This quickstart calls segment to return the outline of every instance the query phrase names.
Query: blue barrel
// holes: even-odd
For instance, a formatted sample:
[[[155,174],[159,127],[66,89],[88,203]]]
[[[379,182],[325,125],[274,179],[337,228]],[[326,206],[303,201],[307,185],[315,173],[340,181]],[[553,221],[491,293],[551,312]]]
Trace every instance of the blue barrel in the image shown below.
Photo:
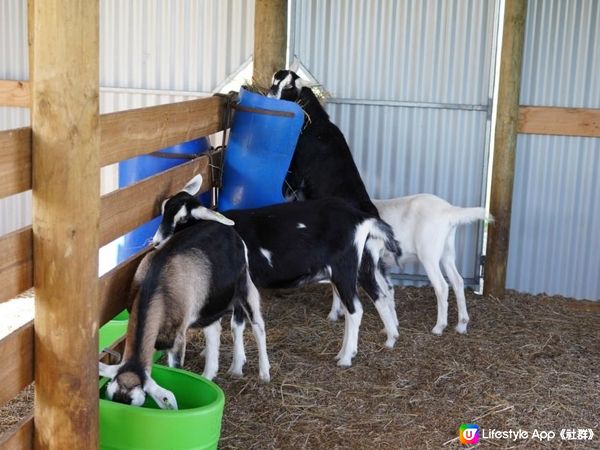
[[[119,187],[122,188],[160,172],[189,161],[186,157],[180,159],[168,158],[150,154],[133,158],[119,163]],[[130,256],[138,252],[149,244],[152,237],[158,228],[161,218],[157,217],[126,234],[118,249],[118,264]],[[197,155],[210,149],[210,143],[207,137],[179,144],[162,150],[159,153]],[[181,180],[181,187],[185,186],[188,180]],[[206,196],[202,199],[206,202]],[[210,196],[207,201],[210,202]]]
[[[219,195],[218,210],[255,208],[284,202],[282,187],[287,174],[304,119],[304,113],[300,106],[293,102],[271,98],[241,89],[224,158],[222,186]]]

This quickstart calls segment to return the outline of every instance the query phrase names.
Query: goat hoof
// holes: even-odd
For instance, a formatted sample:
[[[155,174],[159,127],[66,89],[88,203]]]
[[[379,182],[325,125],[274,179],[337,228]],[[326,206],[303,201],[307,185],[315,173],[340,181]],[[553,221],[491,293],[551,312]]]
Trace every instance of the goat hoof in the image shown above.
[[[388,338],[385,343],[385,347],[391,349],[395,346],[396,338]]]
[[[328,316],[328,320],[332,322],[337,322],[340,317],[340,314],[337,312],[330,312],[330,314]]]
[[[260,373],[262,374],[259,374],[260,381],[265,383],[269,383],[270,381],[270,377],[269,373],[263,374],[265,373]]]
[[[228,372],[227,372],[230,377],[235,379],[239,379],[243,378],[243,371],[241,370],[237,370],[229,369]]]
[[[337,363],[338,366],[344,368],[346,368],[351,367],[352,361],[351,363],[351,358],[340,358]]]
[[[432,330],[432,332],[433,334],[438,336],[442,335],[443,332],[446,327],[447,326],[440,326],[436,325]]]
[[[465,323],[459,323],[455,328],[456,332],[457,332],[460,334],[466,334],[467,332],[467,324]]]
[[[207,379],[212,381],[215,377],[216,375],[216,373],[208,372],[204,371],[206,372],[203,372],[202,376]]]

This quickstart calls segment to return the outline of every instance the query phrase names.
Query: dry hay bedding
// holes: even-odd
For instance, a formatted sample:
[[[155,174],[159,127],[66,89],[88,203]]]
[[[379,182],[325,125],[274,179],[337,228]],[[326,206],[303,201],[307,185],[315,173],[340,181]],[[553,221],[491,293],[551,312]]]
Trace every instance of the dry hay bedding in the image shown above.
[[[223,388],[227,397],[220,448],[260,449],[271,448],[337,448],[384,449],[458,447],[457,428],[462,423],[474,422],[487,429],[508,430],[559,430],[563,428],[592,428],[597,435],[592,442],[563,442],[558,438],[546,444],[533,440],[512,442],[505,440],[484,441],[486,447],[600,448],[600,316],[598,307],[554,297],[532,296],[511,293],[501,300],[467,293],[471,322],[468,336],[457,335],[452,328],[456,320],[456,309],[450,297],[449,327],[441,337],[430,334],[437,313],[432,288],[396,288],[401,335],[393,351],[383,347],[382,325],[372,305],[363,298],[366,310],[360,332],[359,351],[350,369],[339,369],[334,362],[334,356],[342,345],[343,321],[331,325],[326,318],[330,304],[330,289],[324,285],[303,290],[265,292],[263,297],[272,379],[268,385],[258,381],[256,349],[248,331],[246,337],[248,362],[243,379],[231,379],[224,374],[231,359],[231,339],[228,332],[223,334],[220,375],[216,380]],[[22,403],[31,401],[30,396],[0,409],[0,434],[27,412]],[[201,372],[202,334],[194,331],[188,346],[185,369]]]

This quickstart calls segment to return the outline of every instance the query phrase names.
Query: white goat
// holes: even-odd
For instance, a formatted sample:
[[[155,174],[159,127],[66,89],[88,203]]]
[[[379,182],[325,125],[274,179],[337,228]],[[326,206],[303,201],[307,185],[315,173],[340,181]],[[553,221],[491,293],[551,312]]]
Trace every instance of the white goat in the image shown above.
[[[460,334],[466,333],[469,320],[464,292],[464,281],[456,267],[455,236],[457,226],[479,220],[493,221],[493,216],[486,214],[485,209],[480,207],[468,208],[457,207],[434,195],[428,194],[418,194],[387,200],[375,200],[374,202],[382,219],[391,226],[402,251],[402,255],[398,262],[400,266],[408,262],[415,261],[421,262],[434,289],[437,300],[437,322],[431,332],[439,336],[447,326],[448,288],[440,267],[440,262],[455,292],[458,310],[458,323],[455,329]],[[335,292],[329,319],[335,322],[342,312]],[[394,258],[385,257],[386,263],[391,266],[395,265]]]

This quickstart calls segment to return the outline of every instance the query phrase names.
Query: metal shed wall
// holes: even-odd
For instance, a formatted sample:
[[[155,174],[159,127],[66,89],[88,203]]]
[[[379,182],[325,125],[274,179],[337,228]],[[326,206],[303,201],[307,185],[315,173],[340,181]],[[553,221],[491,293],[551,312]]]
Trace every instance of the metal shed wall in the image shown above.
[[[375,198],[388,198],[423,192],[434,193],[457,205],[476,206],[484,204],[491,110],[493,66],[498,2],[491,0],[415,0],[384,0],[348,1],[293,1],[291,47],[295,56],[331,94],[327,111],[346,136],[369,192]],[[457,235],[457,266],[466,280],[478,285],[481,226],[461,227]],[[410,267],[405,273],[414,274],[417,267]]]
[[[600,299],[600,241],[597,232],[600,226],[600,183],[598,179],[600,168],[600,139],[552,136],[522,135],[518,138],[507,279],[507,287],[523,292],[555,294],[577,298]],[[528,8],[521,93],[521,105],[600,108],[600,85],[598,76],[600,69],[600,2],[592,0],[530,0]]]

